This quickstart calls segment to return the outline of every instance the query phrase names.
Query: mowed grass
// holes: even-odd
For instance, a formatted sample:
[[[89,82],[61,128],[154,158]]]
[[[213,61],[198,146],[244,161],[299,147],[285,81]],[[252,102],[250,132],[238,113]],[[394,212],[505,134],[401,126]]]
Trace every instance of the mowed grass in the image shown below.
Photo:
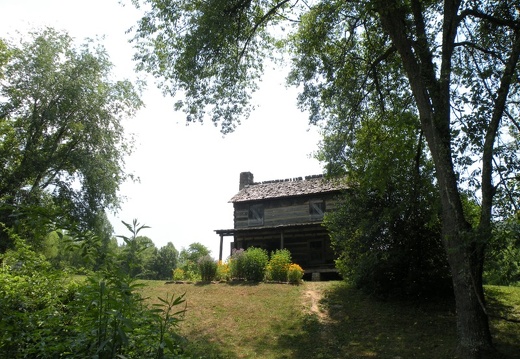
[[[151,303],[158,303],[157,297],[186,294],[186,311],[184,319],[179,328],[179,334],[187,339],[189,351],[203,358],[292,358],[296,359],[369,358],[403,359],[407,358],[444,359],[453,357],[456,342],[455,317],[452,303],[408,303],[375,300],[341,282],[307,282],[300,286],[264,283],[256,284],[239,283],[197,284],[168,284],[158,281],[145,281],[143,292]],[[498,348],[510,358],[520,358],[520,288],[508,287],[486,287],[494,339]]]

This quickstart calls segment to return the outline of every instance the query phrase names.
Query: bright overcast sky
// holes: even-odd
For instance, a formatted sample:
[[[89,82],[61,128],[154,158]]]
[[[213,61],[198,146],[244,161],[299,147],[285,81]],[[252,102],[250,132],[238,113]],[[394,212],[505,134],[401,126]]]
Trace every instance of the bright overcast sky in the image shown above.
[[[127,171],[140,176],[140,183],[127,183],[122,186],[120,194],[126,198],[119,213],[110,218],[117,234],[127,234],[120,221],[131,222],[134,218],[152,228],[141,232],[152,239],[158,248],[171,241],[179,251],[193,242],[199,242],[211,249],[214,258],[218,258],[219,238],[213,230],[233,228],[232,204],[227,201],[238,191],[239,175],[243,170],[253,172],[256,181],[289,178],[322,173],[322,165],[311,156],[320,138],[316,129],[308,125],[307,115],[299,111],[296,106],[297,90],[284,87],[284,74],[272,71],[264,80],[253,101],[260,107],[232,133],[224,137],[211,123],[186,125],[183,113],[172,111],[173,100],[162,96],[151,80],[143,97],[146,107],[134,118],[126,120],[124,125],[128,133],[134,133],[136,138],[136,151],[126,162]],[[115,66],[114,72],[118,78],[134,78],[131,47],[125,30],[134,25],[139,13],[131,6],[123,7],[115,0],[0,0],[0,38],[44,26],[49,26],[66,31],[79,42],[88,37],[104,36],[104,44]],[[224,245],[224,258],[229,254],[229,237]]]

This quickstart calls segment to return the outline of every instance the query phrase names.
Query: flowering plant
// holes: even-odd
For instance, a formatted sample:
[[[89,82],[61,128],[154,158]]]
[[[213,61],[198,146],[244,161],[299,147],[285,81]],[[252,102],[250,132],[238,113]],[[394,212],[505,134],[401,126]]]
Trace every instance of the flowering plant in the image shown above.
[[[303,269],[297,264],[293,263],[289,265],[288,274],[288,281],[293,284],[301,284],[304,273]]]

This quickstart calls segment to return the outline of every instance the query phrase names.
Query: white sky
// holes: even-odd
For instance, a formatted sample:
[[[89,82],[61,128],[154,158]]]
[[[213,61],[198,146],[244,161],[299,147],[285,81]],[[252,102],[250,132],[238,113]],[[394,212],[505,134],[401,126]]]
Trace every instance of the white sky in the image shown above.
[[[240,172],[251,171],[257,181],[289,178],[322,173],[322,166],[311,155],[320,139],[316,129],[308,125],[307,115],[299,111],[296,106],[297,90],[284,87],[284,73],[272,70],[264,80],[253,101],[260,107],[232,133],[224,137],[211,123],[186,125],[183,112],[173,112],[173,99],[163,97],[151,80],[143,97],[146,107],[139,112],[136,117],[125,121],[124,125],[128,132],[134,133],[136,138],[136,152],[126,160],[127,171],[140,176],[140,183],[124,183],[120,194],[127,198],[120,212],[111,218],[116,234],[127,234],[120,221],[131,222],[136,217],[140,223],[152,227],[140,233],[151,238],[158,248],[171,241],[179,251],[193,242],[199,242],[211,249],[213,258],[218,258],[219,238],[214,229],[228,229],[233,227],[232,204],[227,202],[238,190]],[[140,13],[130,6],[123,7],[115,0],[0,0],[0,38],[44,26],[49,26],[66,31],[80,43],[87,37],[105,36],[104,44],[115,66],[114,72],[118,79],[135,77],[131,60],[133,52],[125,31],[134,24]],[[224,258],[229,254],[229,237],[224,243]]]

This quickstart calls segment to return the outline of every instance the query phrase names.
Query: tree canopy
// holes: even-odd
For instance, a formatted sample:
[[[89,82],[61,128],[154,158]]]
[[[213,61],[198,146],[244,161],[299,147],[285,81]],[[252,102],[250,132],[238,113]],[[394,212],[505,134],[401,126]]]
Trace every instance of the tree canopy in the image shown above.
[[[466,358],[476,358],[493,351],[482,285],[482,272],[485,248],[491,237],[494,216],[506,216],[518,209],[519,129],[518,115],[520,36],[519,2],[514,0],[494,1],[475,1],[365,0],[353,1],[325,0],[308,2],[296,0],[213,0],[205,1],[131,0],[138,6],[143,5],[144,16],[134,29],[137,66],[161,79],[161,87],[169,94],[181,89],[187,99],[179,105],[187,112],[189,121],[202,119],[209,110],[213,120],[221,122],[223,131],[229,131],[250,109],[248,100],[256,88],[266,59],[272,58],[276,49],[288,50],[292,59],[291,84],[301,86],[300,105],[309,111],[311,122],[324,121],[346,139],[347,154],[366,118],[376,119],[392,133],[399,133],[394,121],[387,122],[388,116],[417,116],[435,168],[435,178],[442,210],[442,237],[451,270],[457,307],[457,325],[459,337],[459,354]],[[471,222],[464,210],[464,198],[469,191],[480,205],[477,223]]]
[[[112,79],[111,72],[112,65],[104,48],[89,40],[77,47],[72,38],[66,34],[48,28],[30,34],[28,38],[18,41],[3,39],[0,44],[0,221],[7,225],[30,229],[40,227],[28,224],[28,219],[44,218],[47,222],[87,229],[94,227],[98,213],[110,208],[117,208],[119,201],[117,192],[121,183],[129,177],[124,168],[124,157],[132,151],[132,141],[125,133],[121,122],[124,118],[133,116],[142,104],[137,92],[129,81],[119,81]]]

